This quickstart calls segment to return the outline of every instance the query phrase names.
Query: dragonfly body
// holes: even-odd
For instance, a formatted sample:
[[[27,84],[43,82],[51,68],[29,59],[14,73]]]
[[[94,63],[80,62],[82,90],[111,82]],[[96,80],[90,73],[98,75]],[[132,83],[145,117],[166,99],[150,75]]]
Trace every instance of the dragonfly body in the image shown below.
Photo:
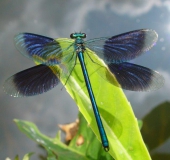
[[[86,68],[85,57],[85,53],[94,63],[94,65],[99,65],[90,56],[90,54],[96,54],[106,64],[100,67],[106,68],[110,75],[118,81],[119,85],[115,84],[112,80],[108,79],[104,72],[101,70],[97,71],[105,80],[114,85],[121,88],[134,91],[151,91],[160,88],[164,82],[164,78],[159,73],[148,68],[127,62],[139,56],[150,49],[156,42],[158,37],[155,31],[147,29],[140,29],[142,30],[137,30],[110,37],[103,37],[85,41],[86,35],[85,33],[73,33],[69,36],[72,39],[64,38],[55,39],[30,33],[24,33],[18,34],[15,38],[15,43],[18,49],[21,53],[39,63],[39,65],[20,72],[7,79],[4,85],[5,91],[12,96],[16,97],[25,96],[31,96],[43,93],[51,89],[57,85],[62,77],[68,80],[77,63],[77,59],[79,59],[89,96],[91,102],[101,138],[102,144],[107,152],[109,149],[109,143],[100,116],[95,98],[89,78],[88,72]],[[59,69],[56,70],[55,66],[58,66]],[[91,50],[91,53],[87,53]]]
[[[88,72],[86,68],[86,66],[84,60],[84,54],[83,56],[85,49],[84,42],[82,38],[84,38],[87,36],[84,34],[79,33],[77,34],[75,33],[73,37],[73,35],[69,36],[72,38],[76,38],[75,43],[75,50],[81,65],[82,70],[84,77],[85,82],[87,87],[88,93],[90,98],[94,113],[98,127],[102,142],[103,146],[107,152],[109,149],[109,145],[107,137],[102,123],[101,119],[96,102],[95,97],[93,93],[93,92],[89,78]]]

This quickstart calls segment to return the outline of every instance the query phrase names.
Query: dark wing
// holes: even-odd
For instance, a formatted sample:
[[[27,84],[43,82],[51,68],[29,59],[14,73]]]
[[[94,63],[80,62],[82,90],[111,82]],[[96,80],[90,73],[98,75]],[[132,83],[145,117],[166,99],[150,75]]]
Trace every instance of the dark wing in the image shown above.
[[[117,80],[120,85],[119,87],[120,87],[127,90],[138,91],[148,91],[155,90],[163,86],[164,82],[164,78],[157,72],[145,67],[130,63],[126,62],[122,62],[124,63],[116,64],[112,63],[108,64],[108,66],[109,70],[113,73]]]
[[[51,89],[55,87],[59,82],[59,73],[56,67],[52,66],[47,66],[42,64],[36,66],[17,73],[6,80],[4,85],[4,89],[6,93],[12,96],[16,97],[31,96],[43,93],[44,92],[46,92]]]
[[[110,37],[99,38],[86,41],[85,44],[89,49],[93,51],[102,59],[103,59],[106,64],[111,63],[119,63],[128,61],[133,59],[140,55],[144,52],[148,51],[156,42],[158,37],[157,33],[153,30],[145,29],[140,29],[142,30],[137,30],[121,34],[116,36]]]
[[[52,65],[59,64],[61,63],[63,56],[67,56],[67,54],[71,53],[74,51],[70,50],[70,44],[72,46],[73,41],[68,39],[64,39],[60,40],[62,42],[62,46],[61,47],[61,43],[55,39],[43,36],[30,33],[21,33],[17,35],[16,35],[14,39],[17,49],[24,55],[27,57],[33,58],[36,61],[42,64]],[[65,55],[63,53],[65,50]],[[65,48],[62,47],[64,46]]]

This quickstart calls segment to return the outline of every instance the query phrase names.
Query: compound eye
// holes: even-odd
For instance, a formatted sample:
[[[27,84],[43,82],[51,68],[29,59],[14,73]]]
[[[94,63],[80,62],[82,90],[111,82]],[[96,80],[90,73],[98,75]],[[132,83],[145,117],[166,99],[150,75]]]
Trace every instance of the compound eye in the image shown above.
[[[70,33],[70,38],[74,39],[75,37],[74,33],[72,33],[71,35]]]
[[[83,34],[83,38],[86,38],[86,34],[85,33],[81,33]]]

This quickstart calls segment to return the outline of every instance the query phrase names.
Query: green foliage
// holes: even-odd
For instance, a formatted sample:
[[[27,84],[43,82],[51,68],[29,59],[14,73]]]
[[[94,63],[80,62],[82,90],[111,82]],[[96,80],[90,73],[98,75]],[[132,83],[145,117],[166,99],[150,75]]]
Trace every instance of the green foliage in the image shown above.
[[[46,136],[41,133],[40,132],[36,126],[32,123],[27,121],[16,120],[16,119],[14,120],[20,130],[25,133],[28,137],[35,141],[39,144],[43,146],[46,150],[48,153],[48,158],[51,159],[68,159],[72,160],[81,159],[83,160],[86,159],[80,152],[64,144],[60,141],[60,138],[58,134],[56,137],[57,138],[51,138]]]
[[[33,123],[27,122],[28,121],[15,120],[15,122],[20,130],[26,134],[27,136],[43,146],[47,150],[48,154],[48,159],[73,159],[77,160],[81,159],[88,160],[86,159],[96,160],[94,159],[103,160],[113,160],[113,158],[106,152],[103,149],[100,142],[96,139],[96,137],[90,128],[87,124],[86,120],[84,119],[82,115],[79,115],[79,119],[80,121],[79,125],[79,129],[76,135],[71,141],[68,146],[64,144],[60,141],[60,134],[57,134],[56,138],[53,139],[42,134]],[[83,141],[82,142],[81,144],[78,144],[79,138],[81,137]]]
[[[164,102],[156,107],[148,114],[143,118],[143,126],[141,130],[142,136],[148,148],[150,153],[153,160],[161,159],[162,160],[169,160],[170,158],[170,152],[169,154],[157,153],[153,150],[164,144],[170,137],[170,102]]]
[[[35,154],[31,152],[32,153],[25,154],[23,158],[23,160],[29,160],[31,156],[31,155]],[[20,160],[18,155],[13,159],[16,160]],[[11,160],[8,158],[6,158],[6,160]]]

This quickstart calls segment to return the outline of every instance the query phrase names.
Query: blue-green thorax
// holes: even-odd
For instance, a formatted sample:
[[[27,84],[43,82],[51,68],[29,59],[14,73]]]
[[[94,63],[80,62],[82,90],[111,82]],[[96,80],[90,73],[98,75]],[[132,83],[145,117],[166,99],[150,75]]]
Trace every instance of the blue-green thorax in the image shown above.
[[[70,36],[70,38],[75,39],[75,43],[74,46],[76,53],[78,53],[82,52],[83,53],[85,49],[84,42],[84,40],[82,39],[86,38],[86,34],[84,33],[72,33]]]

